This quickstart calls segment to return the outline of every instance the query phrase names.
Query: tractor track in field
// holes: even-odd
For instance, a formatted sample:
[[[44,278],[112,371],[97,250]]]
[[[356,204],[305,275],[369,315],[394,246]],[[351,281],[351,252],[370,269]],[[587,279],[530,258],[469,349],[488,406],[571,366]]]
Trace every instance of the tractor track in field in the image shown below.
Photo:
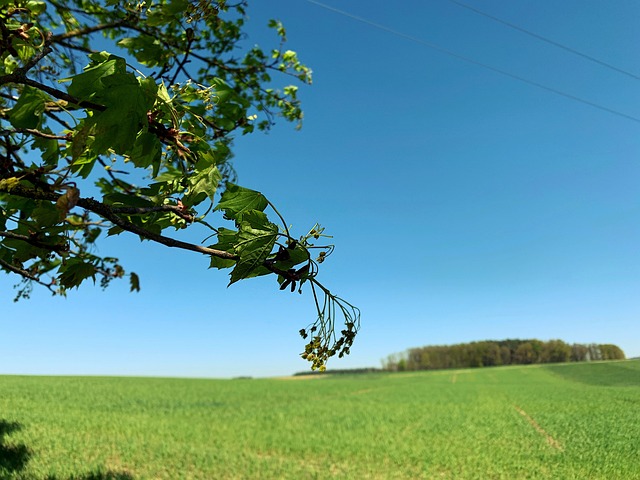
[[[564,451],[564,448],[560,442],[542,428],[528,413],[518,406],[514,404],[513,406],[517,412],[525,418],[537,432],[543,436],[551,447],[561,452]]]

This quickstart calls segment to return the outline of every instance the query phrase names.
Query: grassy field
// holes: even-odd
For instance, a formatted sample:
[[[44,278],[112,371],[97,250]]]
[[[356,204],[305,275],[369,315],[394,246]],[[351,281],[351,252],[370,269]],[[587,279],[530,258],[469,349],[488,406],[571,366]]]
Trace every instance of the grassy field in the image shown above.
[[[474,479],[640,479],[640,361],[519,367],[393,374],[342,375],[308,379],[210,380],[175,379],[66,377],[0,377],[0,479],[94,480],[183,479],[391,479],[395,478]]]

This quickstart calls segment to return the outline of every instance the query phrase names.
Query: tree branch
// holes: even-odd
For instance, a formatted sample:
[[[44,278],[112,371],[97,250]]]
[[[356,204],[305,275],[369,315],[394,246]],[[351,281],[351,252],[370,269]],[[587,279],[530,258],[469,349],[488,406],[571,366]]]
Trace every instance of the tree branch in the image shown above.
[[[63,136],[51,134],[34,129],[26,128],[19,128],[21,129],[9,130],[4,130],[0,131],[0,135],[4,136],[5,135],[11,135],[17,133],[25,133],[29,134],[46,139],[61,140],[69,140],[69,136]]]
[[[18,77],[17,79],[13,79],[8,82],[23,84],[37,88],[49,94],[58,99],[63,100],[81,107],[99,111],[107,110],[105,106],[88,101],[78,99],[72,96],[67,93],[36,81],[29,78],[23,77],[22,78]],[[3,83],[0,77],[0,84]],[[6,76],[9,77],[14,74]]]
[[[182,249],[229,260],[239,260],[239,256],[228,252],[186,242],[150,232],[118,216],[117,213],[132,213],[136,214],[147,213],[143,210],[153,211],[154,206],[148,209],[131,207],[114,208],[90,198],[79,198],[76,205],[96,214],[124,230],[134,233],[145,239],[153,241],[169,247]],[[20,185],[16,185],[11,188],[0,188],[0,193],[4,192],[21,197],[56,202],[61,195],[54,192],[33,189]],[[281,276],[291,282],[300,280],[302,272],[294,270],[285,271],[277,268],[271,260],[265,260],[262,265],[273,273]],[[159,210],[175,211],[169,206],[159,206]]]
[[[4,261],[5,260],[0,259],[0,266],[7,270],[17,274],[28,280],[34,281],[39,284],[45,287],[53,293],[55,294],[55,291],[50,284],[42,282],[39,278],[25,270],[17,267]]]
[[[64,128],[68,130],[72,130],[73,128],[70,124],[56,115],[50,110],[45,110],[45,112],[44,112],[46,115],[54,120],[64,127]]]
[[[0,237],[9,238],[26,242],[36,247],[60,253],[63,252],[67,252],[69,249],[68,245],[53,245],[45,243],[38,239],[34,236],[28,236],[22,235],[7,231],[0,231]]]
[[[46,56],[53,51],[51,47],[51,41],[52,35],[50,32],[44,35],[40,32],[40,33],[44,38],[44,42],[42,50],[28,60],[28,62],[22,67],[18,68],[13,72],[19,74],[24,75],[39,62]]]
[[[96,53],[98,51],[88,48],[84,47],[80,45],[76,45],[70,42],[60,41],[56,41],[57,45],[58,45],[71,50],[75,50],[88,54]]]
[[[176,70],[170,82],[171,85],[175,84],[180,71],[184,71],[185,75],[189,78],[191,78],[186,71],[185,68],[190,52],[191,47],[193,39],[193,30],[190,30],[191,32],[189,39],[184,51],[184,56],[181,62],[178,63]]]
[[[103,24],[98,25],[70,31],[60,34],[52,36],[52,42],[57,43],[63,40],[80,36],[88,35],[89,34],[107,29],[120,27],[121,26],[129,21],[126,17],[122,19],[111,23]]]
[[[49,86],[36,81],[25,76],[24,72],[16,70],[12,73],[0,77],[0,86],[9,83],[27,85],[41,90],[60,100],[64,100],[72,104],[85,108],[101,111],[106,110],[106,107],[89,101],[80,100],[71,96],[67,93]]]
[[[106,219],[122,229],[136,234],[143,238],[174,248],[178,248],[216,257],[231,260],[239,260],[238,256],[225,251],[210,248],[182,241],[161,235],[153,233],[126,220],[120,217],[115,213],[113,208],[92,198],[79,198],[76,205],[94,213]],[[11,188],[0,188],[0,192],[2,192],[26,198],[56,202],[61,195],[54,192],[50,192],[29,188],[22,185],[16,185]]]
[[[170,205],[161,205],[163,206],[145,207],[123,207],[111,208],[112,212],[118,214],[118,213],[122,214],[133,215],[143,214],[155,212],[171,212],[189,222],[195,221],[195,217],[193,215],[186,213],[184,209],[178,206]]]

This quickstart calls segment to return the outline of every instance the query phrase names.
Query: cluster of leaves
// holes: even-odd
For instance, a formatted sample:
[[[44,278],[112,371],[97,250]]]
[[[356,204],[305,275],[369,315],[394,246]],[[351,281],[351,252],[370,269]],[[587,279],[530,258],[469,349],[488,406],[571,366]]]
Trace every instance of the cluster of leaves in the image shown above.
[[[93,245],[102,234],[115,235],[130,232],[145,240],[209,255],[211,268],[231,268],[231,282],[274,273],[282,289],[301,290],[303,283],[310,282],[319,315],[310,328],[318,331],[302,356],[320,369],[331,355],[348,353],[358,328],[359,312],[320,284],[316,278],[318,266],[334,247],[313,245],[322,234],[319,226],[300,238],[293,237],[280,213],[261,193],[235,184],[235,174],[230,164],[233,135],[269,129],[277,115],[300,126],[303,116],[295,85],[272,88],[272,75],[287,76],[304,83],[311,83],[311,72],[290,49],[285,51],[286,31],[280,22],[270,21],[281,45],[267,53],[255,46],[241,54],[246,1],[231,6],[206,0],[72,1],[0,0],[0,269],[18,275],[23,282],[17,298],[28,297],[34,282],[59,295],[91,278],[104,286],[126,274],[116,258],[98,256]],[[217,243],[202,246],[166,236],[165,229],[181,230],[196,226],[207,230]],[[209,217],[220,211],[236,228],[214,228]],[[120,55],[92,48],[98,42],[111,42]],[[340,335],[334,334],[336,314],[344,316],[345,328]],[[271,223],[265,210],[270,207],[282,224]],[[138,275],[130,273],[131,290],[139,290]],[[100,202],[81,193],[87,191],[101,196]],[[313,248],[321,249],[315,260],[310,253]]]

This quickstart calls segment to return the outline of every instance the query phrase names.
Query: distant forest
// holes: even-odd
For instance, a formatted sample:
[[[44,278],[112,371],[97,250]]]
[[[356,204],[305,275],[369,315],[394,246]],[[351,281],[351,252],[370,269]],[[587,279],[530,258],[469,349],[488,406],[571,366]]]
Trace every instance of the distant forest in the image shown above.
[[[620,360],[625,359],[625,354],[618,346],[610,344],[568,344],[561,340],[552,340],[548,341],[508,339],[499,341],[484,341],[442,346],[427,346],[410,349],[402,353],[390,355],[383,363],[383,369],[390,371],[403,371],[477,367],[547,363],[579,362],[605,360]]]

